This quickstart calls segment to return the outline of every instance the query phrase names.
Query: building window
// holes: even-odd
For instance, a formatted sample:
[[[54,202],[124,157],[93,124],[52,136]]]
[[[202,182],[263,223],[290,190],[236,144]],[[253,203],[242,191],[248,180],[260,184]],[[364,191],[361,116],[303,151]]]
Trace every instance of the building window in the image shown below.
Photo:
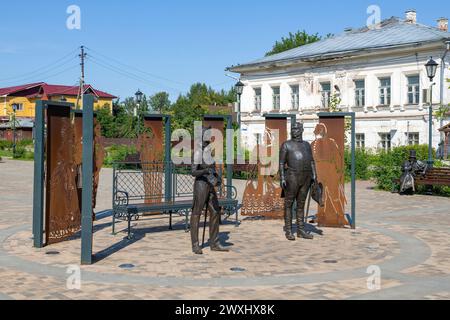
[[[380,83],[380,105],[390,105],[391,103],[391,79],[390,77],[388,78],[381,78],[379,79]]]
[[[261,88],[255,88],[254,91],[255,91],[254,102],[254,107],[255,111],[261,111]]]
[[[364,107],[365,105],[365,80],[356,80],[355,83],[355,106],[358,107]]]
[[[419,133],[408,133],[408,145],[419,145]]]
[[[18,111],[22,111],[24,110],[24,106],[23,103],[16,103],[12,105],[11,107],[13,110],[15,106],[16,109],[14,110]]]
[[[280,110],[280,87],[272,87],[273,101],[272,106],[274,108],[272,109],[277,111]]]
[[[299,87],[298,85],[295,85],[291,86],[291,109],[294,110],[298,110],[299,108]]]
[[[321,92],[322,108],[327,109],[329,109],[330,102],[331,96],[331,83],[329,82],[322,82],[324,83],[320,83],[321,87]]]
[[[385,151],[389,151],[391,148],[391,134],[389,133],[380,133],[380,147]]]
[[[356,141],[355,139],[356,144],[356,148],[360,149],[364,149],[365,147],[365,134],[357,134],[355,135]]]
[[[414,76],[409,76],[407,77],[408,81],[408,104],[417,104],[419,103],[420,91],[420,79],[418,75]]]

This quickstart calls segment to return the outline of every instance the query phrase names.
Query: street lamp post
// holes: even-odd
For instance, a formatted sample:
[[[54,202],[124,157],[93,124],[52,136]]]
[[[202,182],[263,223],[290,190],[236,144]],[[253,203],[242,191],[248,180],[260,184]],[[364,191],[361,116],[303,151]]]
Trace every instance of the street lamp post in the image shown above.
[[[143,93],[138,89],[139,90],[135,93],[136,101],[136,105],[134,111],[135,115],[137,118],[137,137],[139,137],[140,131],[140,104],[142,100]]]
[[[239,130],[241,129],[241,96],[243,92],[243,89],[245,85],[240,81],[238,81],[235,86],[236,94],[237,92],[238,102],[237,100],[238,106],[237,115],[237,119]]]
[[[432,167],[434,162],[433,160],[432,149],[432,136],[433,130],[432,132],[433,120],[433,84],[434,86],[433,80],[436,74],[436,72],[438,65],[433,59],[431,56],[429,60],[425,65],[426,69],[427,75],[429,78],[431,83],[430,88],[430,95],[429,118],[429,134],[428,157],[428,161],[427,161],[429,166]]]

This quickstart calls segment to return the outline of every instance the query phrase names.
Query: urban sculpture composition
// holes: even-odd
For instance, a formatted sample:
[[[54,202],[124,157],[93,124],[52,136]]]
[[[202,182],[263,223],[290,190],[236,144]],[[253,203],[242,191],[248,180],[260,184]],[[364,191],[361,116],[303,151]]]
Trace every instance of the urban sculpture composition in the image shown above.
[[[417,160],[416,151],[411,149],[410,153],[409,160],[405,161],[402,166],[402,174],[400,178],[400,194],[412,194],[415,190],[415,177],[418,175],[425,175],[428,168],[427,164]]]
[[[313,236],[305,231],[305,224],[304,219],[306,198],[313,182],[316,182],[317,177],[315,165],[311,147],[308,142],[303,140],[303,136],[304,128],[302,123],[296,123],[291,130],[291,135],[292,139],[283,143],[281,147],[279,160],[281,184],[283,190],[282,195],[285,199],[285,210],[284,214],[285,222],[285,235],[288,240],[293,241],[296,239],[292,232],[292,212],[294,201],[297,200],[296,225],[297,223],[297,238],[313,239]]]

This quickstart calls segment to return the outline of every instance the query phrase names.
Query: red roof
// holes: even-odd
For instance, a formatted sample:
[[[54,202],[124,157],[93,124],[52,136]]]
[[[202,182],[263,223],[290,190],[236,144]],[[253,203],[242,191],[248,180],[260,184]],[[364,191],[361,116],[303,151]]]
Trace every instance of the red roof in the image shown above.
[[[38,95],[45,97],[55,96],[58,95],[77,96],[79,88],[78,86],[52,85],[42,82],[38,83],[35,83],[5,88],[0,88],[0,96],[8,95],[19,96],[34,97]],[[90,85],[84,85],[84,93],[90,92],[100,98],[115,99],[117,97],[105,92],[98,90],[94,88]]]

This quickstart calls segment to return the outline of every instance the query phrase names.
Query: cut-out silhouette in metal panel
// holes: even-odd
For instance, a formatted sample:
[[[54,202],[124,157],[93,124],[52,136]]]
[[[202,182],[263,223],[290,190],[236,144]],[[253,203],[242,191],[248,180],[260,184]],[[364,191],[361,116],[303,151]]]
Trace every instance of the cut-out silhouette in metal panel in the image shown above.
[[[45,212],[46,222],[45,224],[46,244],[50,244],[62,241],[80,230],[81,224],[80,204],[77,186],[77,167],[75,160],[76,144],[74,140],[74,127],[72,123],[70,107],[56,106],[49,105],[47,109],[47,131],[46,154],[46,208]]]
[[[261,163],[260,158],[257,165],[249,165],[250,176],[245,187],[241,212],[242,216],[261,216],[267,218],[281,219],[284,215],[284,202],[281,196],[282,190],[278,181],[278,161],[273,162],[266,164]],[[273,118],[266,118],[266,126],[263,146],[257,145],[253,151],[259,155],[260,148],[265,148],[262,153],[270,157],[273,151],[276,157],[278,154],[280,145],[287,140],[287,119]],[[275,143],[275,130],[278,130],[279,143]]]
[[[144,119],[144,130],[139,136],[140,160],[141,160],[143,176],[143,184],[145,192],[145,203],[158,203],[162,202],[164,195],[163,190],[164,168],[164,128],[162,119],[157,117],[153,118],[149,117]]]
[[[345,207],[347,203],[344,186],[345,182],[344,152],[345,122],[345,117],[337,117],[333,118],[321,118],[319,123],[316,127],[314,133],[316,138],[312,145],[313,155],[315,160],[317,173],[319,182],[323,184],[324,190],[323,194],[324,198],[324,207],[318,207],[317,220],[318,225],[322,227],[343,227],[348,225],[345,215]]]

